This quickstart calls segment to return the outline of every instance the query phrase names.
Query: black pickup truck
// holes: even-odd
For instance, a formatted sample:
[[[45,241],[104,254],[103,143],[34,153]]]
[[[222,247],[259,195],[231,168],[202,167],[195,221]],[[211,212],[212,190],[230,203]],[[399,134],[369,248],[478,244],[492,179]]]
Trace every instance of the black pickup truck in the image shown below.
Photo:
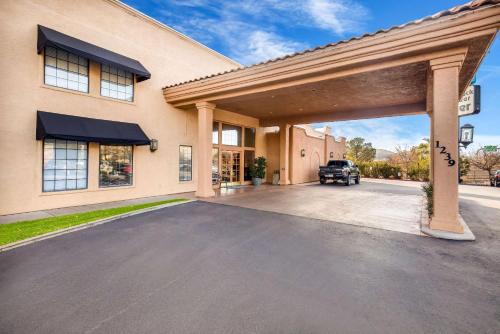
[[[346,186],[350,185],[352,180],[354,180],[356,184],[360,184],[360,173],[358,167],[352,161],[348,160],[330,160],[326,166],[321,166],[318,174],[320,179],[320,184],[325,184],[327,180],[340,181],[344,182]]]

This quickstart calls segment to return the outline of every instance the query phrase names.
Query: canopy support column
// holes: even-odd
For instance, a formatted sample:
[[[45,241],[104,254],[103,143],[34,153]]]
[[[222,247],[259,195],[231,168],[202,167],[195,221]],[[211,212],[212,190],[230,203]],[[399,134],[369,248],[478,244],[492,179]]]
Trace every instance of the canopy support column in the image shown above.
[[[212,162],[212,141],[213,119],[213,111],[216,105],[206,102],[195,103],[198,111],[198,146],[197,150],[198,162],[198,175],[196,196],[201,197],[211,197],[215,195],[212,186],[212,176],[211,172]]]
[[[458,124],[457,106],[459,99],[459,72],[465,55],[455,55],[429,61],[432,72],[432,88],[431,135],[432,140],[430,144],[431,150],[431,163],[433,190],[433,198],[434,208],[429,227],[434,230],[438,230],[456,233],[464,233],[464,228],[459,221],[458,186]]]
[[[289,175],[289,136],[291,124],[283,123],[280,126],[280,185],[286,185],[290,184]]]

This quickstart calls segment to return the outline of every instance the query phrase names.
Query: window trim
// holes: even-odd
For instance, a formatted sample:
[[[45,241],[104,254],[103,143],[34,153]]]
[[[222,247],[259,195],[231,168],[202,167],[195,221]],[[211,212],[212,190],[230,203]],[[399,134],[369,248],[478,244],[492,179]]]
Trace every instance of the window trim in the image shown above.
[[[135,88],[136,80],[136,74],[132,73],[133,72],[125,71],[132,74],[132,98],[130,101],[126,99],[114,98],[114,97],[102,95],[102,84],[103,78],[102,80],[103,69],[102,71],[103,64],[99,62],[99,70],[100,68],[99,77],[99,96],[104,98],[108,98],[117,101],[129,103],[134,103],[135,101],[136,87]],[[110,67],[112,67],[111,66],[116,68],[117,67],[111,65],[106,65]]]
[[[57,190],[49,191],[45,191],[44,188],[44,181],[45,183],[44,174],[45,167],[44,169],[45,153],[45,138],[42,142],[42,153],[41,176],[41,185],[42,193],[45,194],[68,192],[88,190],[89,188],[89,144],[90,143],[86,142],[86,151],[87,155],[86,158],[87,163],[86,174],[86,187],[84,188],[67,189],[61,190]],[[51,139],[56,140],[58,139],[48,138],[46,139]],[[54,152],[56,148],[54,146]],[[65,140],[66,142],[69,140]],[[68,141],[72,141],[74,140],[70,140]],[[77,142],[79,141],[74,141]],[[55,146],[55,141],[54,144]]]
[[[192,182],[193,180],[193,152],[192,145],[186,145],[182,144],[180,145],[179,146],[179,159],[178,166],[179,178],[179,182]],[[180,158],[181,148],[184,147],[189,147],[190,149],[190,178],[187,180],[185,180],[181,179],[181,169],[180,171],[181,163],[181,156]]]
[[[87,60],[87,90],[85,91],[70,89],[71,88],[60,87],[56,85],[51,85],[46,82],[46,67],[47,65],[46,60],[47,56],[46,51],[47,46],[43,48],[43,85],[47,86],[48,87],[59,89],[70,92],[74,93],[78,93],[88,95],[90,94],[90,59],[82,56],[79,56],[75,54],[57,47],[49,46],[49,47],[53,48],[57,51],[59,49],[64,51],[77,56],[79,58],[83,58]],[[57,55],[56,57],[56,62],[57,60]],[[57,66],[56,69],[57,71]]]
[[[135,167],[134,160],[135,162],[134,155],[134,145],[112,144],[103,144],[99,143],[99,149],[98,170],[98,187],[103,189],[110,188],[121,188],[134,186],[135,178]],[[101,164],[101,147],[103,146],[129,146],[132,148],[131,150],[131,154],[132,176],[131,180],[132,179],[130,184],[118,185],[102,185],[101,182],[100,174],[101,172],[100,168]]]

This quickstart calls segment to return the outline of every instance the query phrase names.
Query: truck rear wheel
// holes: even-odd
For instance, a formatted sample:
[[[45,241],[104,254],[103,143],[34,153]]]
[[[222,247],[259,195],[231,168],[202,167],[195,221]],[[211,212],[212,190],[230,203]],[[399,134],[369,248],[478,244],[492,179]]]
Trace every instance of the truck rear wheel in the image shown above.
[[[324,178],[320,178],[320,184],[325,184],[326,183],[326,179]]]

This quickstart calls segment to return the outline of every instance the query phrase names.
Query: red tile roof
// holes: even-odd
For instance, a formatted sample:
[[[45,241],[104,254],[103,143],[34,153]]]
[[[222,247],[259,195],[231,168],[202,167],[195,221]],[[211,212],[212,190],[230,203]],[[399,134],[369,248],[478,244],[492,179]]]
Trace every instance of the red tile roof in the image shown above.
[[[429,16],[397,26],[393,26],[387,29],[381,29],[372,33],[367,33],[363,35],[354,37],[349,39],[323,45],[286,55],[247,66],[240,67],[198,78],[189,80],[164,87],[164,89],[202,80],[225,74],[234,72],[258,66],[283,60],[300,55],[331,47],[337,46],[341,44],[345,44],[356,40],[360,40],[364,38],[404,28],[411,25],[417,25],[427,21],[432,21],[447,16],[455,15],[462,12],[475,10],[481,7],[489,5],[499,4],[500,0],[473,0],[462,5],[456,6]]]

